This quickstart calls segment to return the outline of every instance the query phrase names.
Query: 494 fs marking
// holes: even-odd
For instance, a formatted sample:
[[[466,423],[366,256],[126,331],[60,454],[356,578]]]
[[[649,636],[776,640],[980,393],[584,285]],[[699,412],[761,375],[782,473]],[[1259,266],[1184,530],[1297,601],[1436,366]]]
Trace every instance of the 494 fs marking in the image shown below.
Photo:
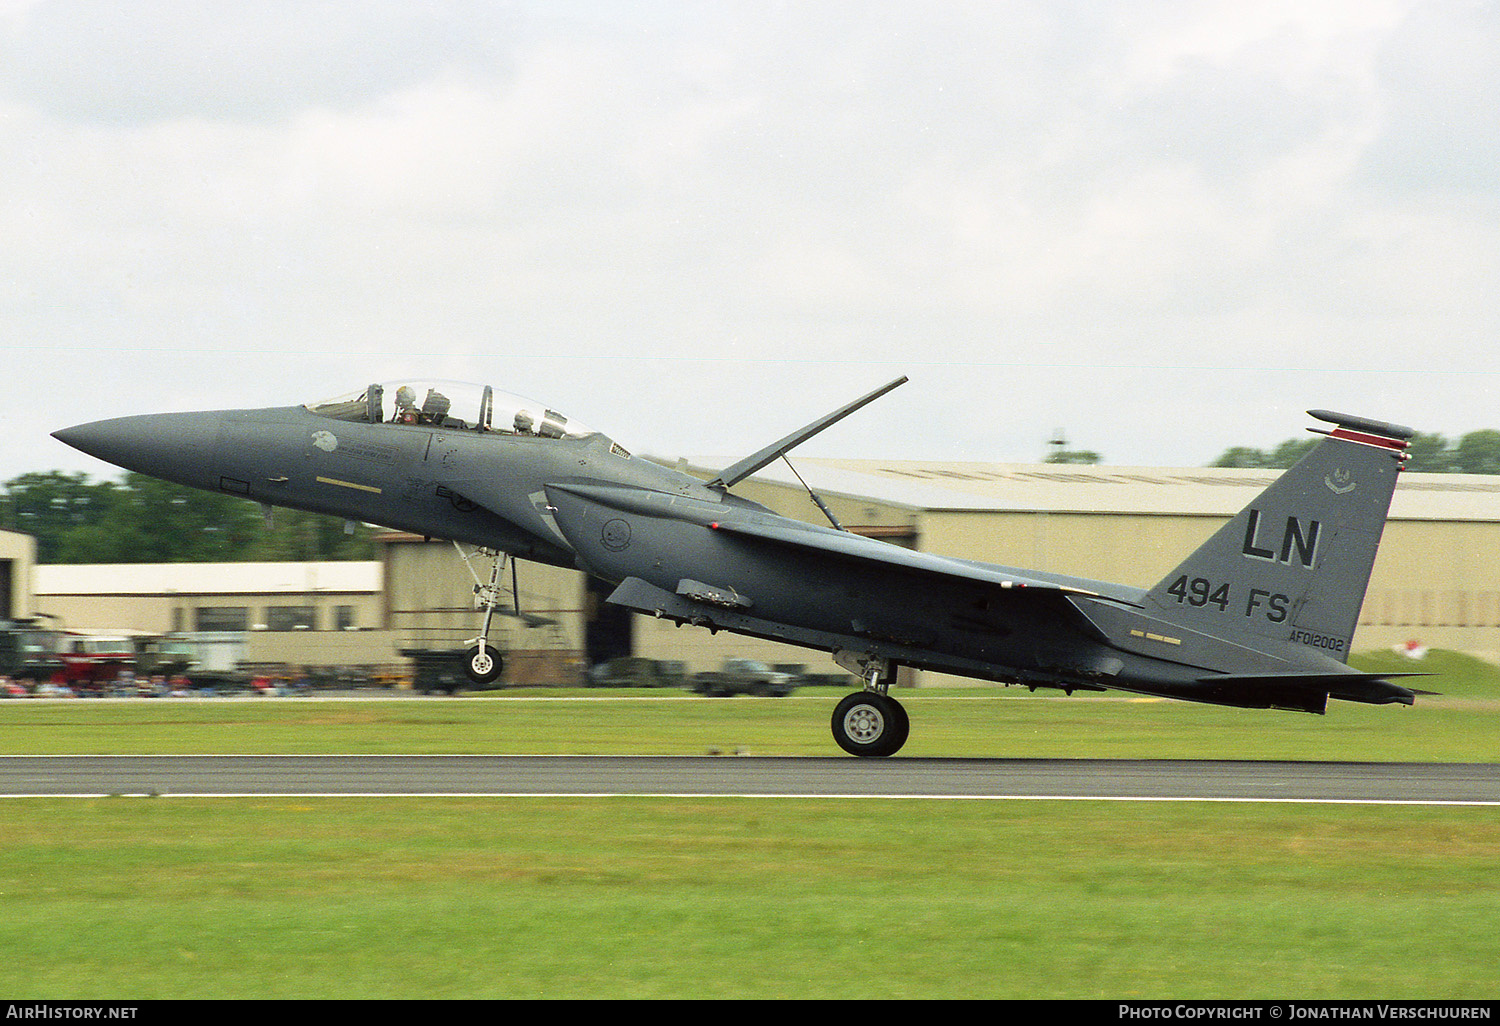
[[[1195,607],[1213,606],[1226,613],[1236,604],[1235,593],[1242,591],[1246,594],[1241,615],[1251,618],[1259,616],[1273,623],[1283,623],[1290,614],[1291,597],[1261,588],[1238,588],[1230,583],[1219,583],[1200,577],[1190,578],[1184,575],[1176,579],[1165,591],[1179,603]]]
[[[1262,618],[1268,622],[1278,624],[1285,623],[1291,614],[1292,599],[1285,594],[1255,587],[1237,587],[1229,583],[1218,583],[1205,578],[1181,575],[1165,591],[1181,605],[1200,607],[1212,606],[1227,614],[1233,606],[1236,612],[1247,618]],[[1345,650],[1345,640],[1295,627],[1288,636],[1289,641],[1335,653]],[[1234,597],[1238,593],[1244,593],[1243,608],[1239,608]]]

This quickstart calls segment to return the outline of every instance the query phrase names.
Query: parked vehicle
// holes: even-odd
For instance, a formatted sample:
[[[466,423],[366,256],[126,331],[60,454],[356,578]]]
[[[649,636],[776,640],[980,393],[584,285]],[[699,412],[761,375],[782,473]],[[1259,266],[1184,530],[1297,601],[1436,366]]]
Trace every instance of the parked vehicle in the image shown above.
[[[685,679],[685,669],[682,662],[670,660],[657,660],[640,657],[619,657],[596,665],[591,670],[588,676],[588,686],[605,687],[681,687]]]
[[[0,674],[17,679],[29,679],[40,682],[53,680],[63,667],[57,653],[60,645],[58,630],[42,626],[35,620],[23,619],[14,621],[0,620]]]
[[[744,659],[732,659],[725,661],[721,670],[704,672],[694,675],[690,689],[697,694],[714,697],[728,697],[736,695],[749,695],[783,697],[795,690],[797,681],[789,674],[775,670],[760,661]]]
[[[62,647],[58,655],[62,665],[60,681],[55,675],[55,681],[71,688],[81,695],[98,696],[116,693],[119,689],[118,682],[129,681],[133,689],[136,661],[135,647],[131,639],[123,635],[66,631],[62,638]]]

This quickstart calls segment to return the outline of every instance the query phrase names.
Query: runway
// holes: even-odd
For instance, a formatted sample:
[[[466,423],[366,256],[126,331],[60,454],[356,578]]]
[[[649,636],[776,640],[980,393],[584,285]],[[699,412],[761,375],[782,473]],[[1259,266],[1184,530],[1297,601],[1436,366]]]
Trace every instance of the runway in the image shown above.
[[[1500,805],[1500,763],[1439,764],[1227,761],[928,759],[861,760],[847,757],[824,758],[406,755],[150,755],[146,756],[0,756],[0,797],[199,796],[698,796],[1032,800],[1197,801]]]

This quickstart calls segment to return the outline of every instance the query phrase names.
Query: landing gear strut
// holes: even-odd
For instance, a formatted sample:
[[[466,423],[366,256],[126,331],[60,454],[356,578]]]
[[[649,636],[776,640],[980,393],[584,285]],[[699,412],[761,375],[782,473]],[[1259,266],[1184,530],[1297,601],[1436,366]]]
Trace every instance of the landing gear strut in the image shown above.
[[[867,757],[887,757],[899,751],[909,737],[910,723],[904,707],[887,693],[893,670],[889,660],[870,657],[848,659],[846,653],[834,653],[837,662],[863,675],[865,689],[845,697],[837,706],[831,720],[832,733],[837,744],[845,751],[853,755]]]
[[[481,582],[470,561],[472,555],[466,552],[454,542],[456,547],[468,566],[475,581],[474,591],[476,607],[484,610],[479,636],[465,641],[467,648],[464,670],[471,681],[478,684],[490,684],[503,673],[504,661],[498,649],[489,643],[488,636],[495,608],[499,605],[501,591],[500,580],[507,558],[507,553],[481,549],[476,553],[493,556],[493,562],[488,583]]]

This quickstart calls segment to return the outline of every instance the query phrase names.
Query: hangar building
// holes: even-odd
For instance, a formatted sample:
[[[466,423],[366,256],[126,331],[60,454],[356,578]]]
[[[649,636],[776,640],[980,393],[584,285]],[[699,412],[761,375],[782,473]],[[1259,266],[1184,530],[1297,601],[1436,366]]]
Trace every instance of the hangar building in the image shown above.
[[[364,662],[366,647],[353,632],[381,626],[381,567],[377,562],[278,562],[75,565],[43,565],[36,568],[36,606],[63,629],[191,637],[204,669],[227,670],[239,663],[283,662],[295,665],[346,665]]]
[[[33,570],[36,554],[36,540],[30,535],[0,528],[0,621],[28,618],[32,616]]]

